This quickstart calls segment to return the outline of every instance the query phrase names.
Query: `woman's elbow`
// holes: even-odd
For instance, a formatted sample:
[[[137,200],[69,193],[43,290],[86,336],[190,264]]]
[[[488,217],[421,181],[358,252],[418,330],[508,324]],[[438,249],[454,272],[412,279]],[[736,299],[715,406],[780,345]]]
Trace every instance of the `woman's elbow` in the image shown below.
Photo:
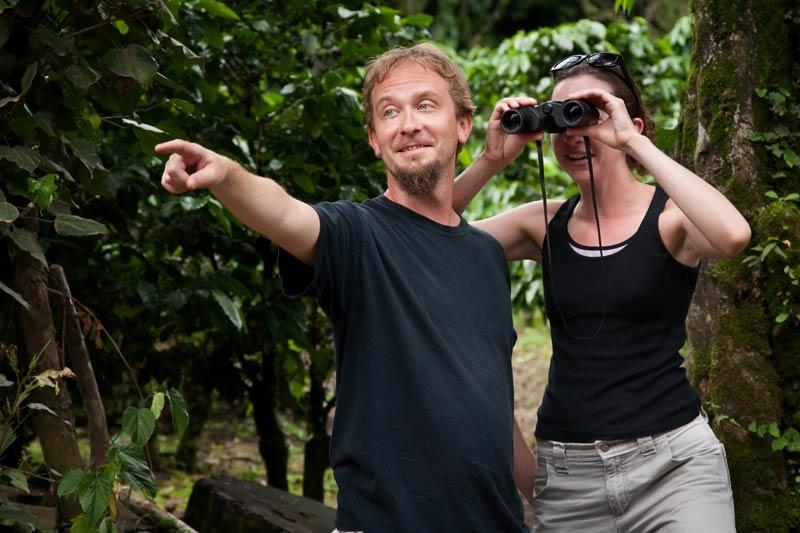
[[[749,243],[751,238],[751,229],[748,223],[743,219],[740,223],[730,228],[726,239],[724,248],[721,250],[726,258],[734,257],[743,251]]]

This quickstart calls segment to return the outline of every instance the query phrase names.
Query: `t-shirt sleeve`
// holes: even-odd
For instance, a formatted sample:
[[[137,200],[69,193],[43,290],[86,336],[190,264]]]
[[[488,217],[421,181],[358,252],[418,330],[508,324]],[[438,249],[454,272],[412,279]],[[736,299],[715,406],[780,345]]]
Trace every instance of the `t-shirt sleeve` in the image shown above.
[[[352,289],[351,281],[358,255],[356,251],[361,240],[361,226],[356,203],[340,201],[342,202],[324,202],[313,206],[320,219],[320,232],[316,246],[314,266],[308,265],[299,260],[283,249],[279,252],[278,264],[284,293],[287,297],[294,298],[308,294],[314,294],[324,309],[331,310],[340,304],[341,295],[346,294]]]

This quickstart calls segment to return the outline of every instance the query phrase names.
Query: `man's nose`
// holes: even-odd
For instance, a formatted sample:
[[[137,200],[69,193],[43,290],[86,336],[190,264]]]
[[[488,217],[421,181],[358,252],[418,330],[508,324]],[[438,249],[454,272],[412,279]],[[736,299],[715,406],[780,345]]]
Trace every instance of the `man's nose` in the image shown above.
[[[402,114],[401,132],[408,134],[418,132],[421,128],[421,123],[417,114],[413,109]]]

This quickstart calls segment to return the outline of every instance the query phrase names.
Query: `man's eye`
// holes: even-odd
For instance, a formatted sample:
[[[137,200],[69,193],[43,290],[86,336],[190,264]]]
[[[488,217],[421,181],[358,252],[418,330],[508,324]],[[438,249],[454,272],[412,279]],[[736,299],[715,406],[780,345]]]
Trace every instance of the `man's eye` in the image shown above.
[[[418,108],[424,110],[433,108],[433,105],[430,103],[424,102],[426,103],[423,103],[419,104]]]
[[[396,115],[397,114],[397,110],[392,108],[389,108],[384,111],[383,115],[390,118]]]

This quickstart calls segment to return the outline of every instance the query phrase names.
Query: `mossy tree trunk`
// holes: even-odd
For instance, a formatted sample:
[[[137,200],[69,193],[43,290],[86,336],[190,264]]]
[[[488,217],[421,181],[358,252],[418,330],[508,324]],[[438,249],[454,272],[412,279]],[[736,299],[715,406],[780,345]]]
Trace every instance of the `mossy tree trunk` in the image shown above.
[[[749,138],[751,133],[770,131],[777,125],[765,101],[757,96],[757,88],[792,87],[798,80],[796,41],[798,33],[795,0],[695,0],[691,6],[695,25],[695,46],[692,60],[693,70],[685,100],[683,126],[678,150],[681,161],[726,194],[747,217],[753,229],[752,247],[773,237],[788,242],[788,260],[776,256],[750,266],[741,262],[750,251],[730,260],[704,262],[688,325],[690,374],[707,407],[734,418],[742,427],[722,421],[714,428],[727,447],[739,531],[794,531],[800,528],[800,497],[792,495],[787,454],[771,451],[768,439],[760,439],[745,428],[752,422],[778,422],[782,428],[799,425],[796,393],[800,380],[800,334],[797,317],[791,316],[779,325],[776,321],[788,290],[791,279],[783,272],[787,264],[800,258],[790,247],[800,245],[800,218],[796,203],[771,201],[764,193],[773,189],[781,195],[800,190],[796,172],[778,180],[780,161]]]
[[[22,367],[27,368],[36,358],[36,374],[50,370],[59,371],[65,369],[57,349],[51,309],[47,292],[47,274],[43,264],[26,252],[19,251],[14,259],[14,287],[30,305],[30,310],[18,306],[17,316],[23,339]],[[39,439],[46,465],[63,475],[73,469],[85,467],[77,442],[70,398],[66,384],[62,382],[57,392],[49,387],[35,389],[30,396],[30,401],[46,405],[57,416],[37,410],[31,416],[33,426]],[[76,497],[58,498],[57,505],[59,522],[67,524],[82,512]]]

